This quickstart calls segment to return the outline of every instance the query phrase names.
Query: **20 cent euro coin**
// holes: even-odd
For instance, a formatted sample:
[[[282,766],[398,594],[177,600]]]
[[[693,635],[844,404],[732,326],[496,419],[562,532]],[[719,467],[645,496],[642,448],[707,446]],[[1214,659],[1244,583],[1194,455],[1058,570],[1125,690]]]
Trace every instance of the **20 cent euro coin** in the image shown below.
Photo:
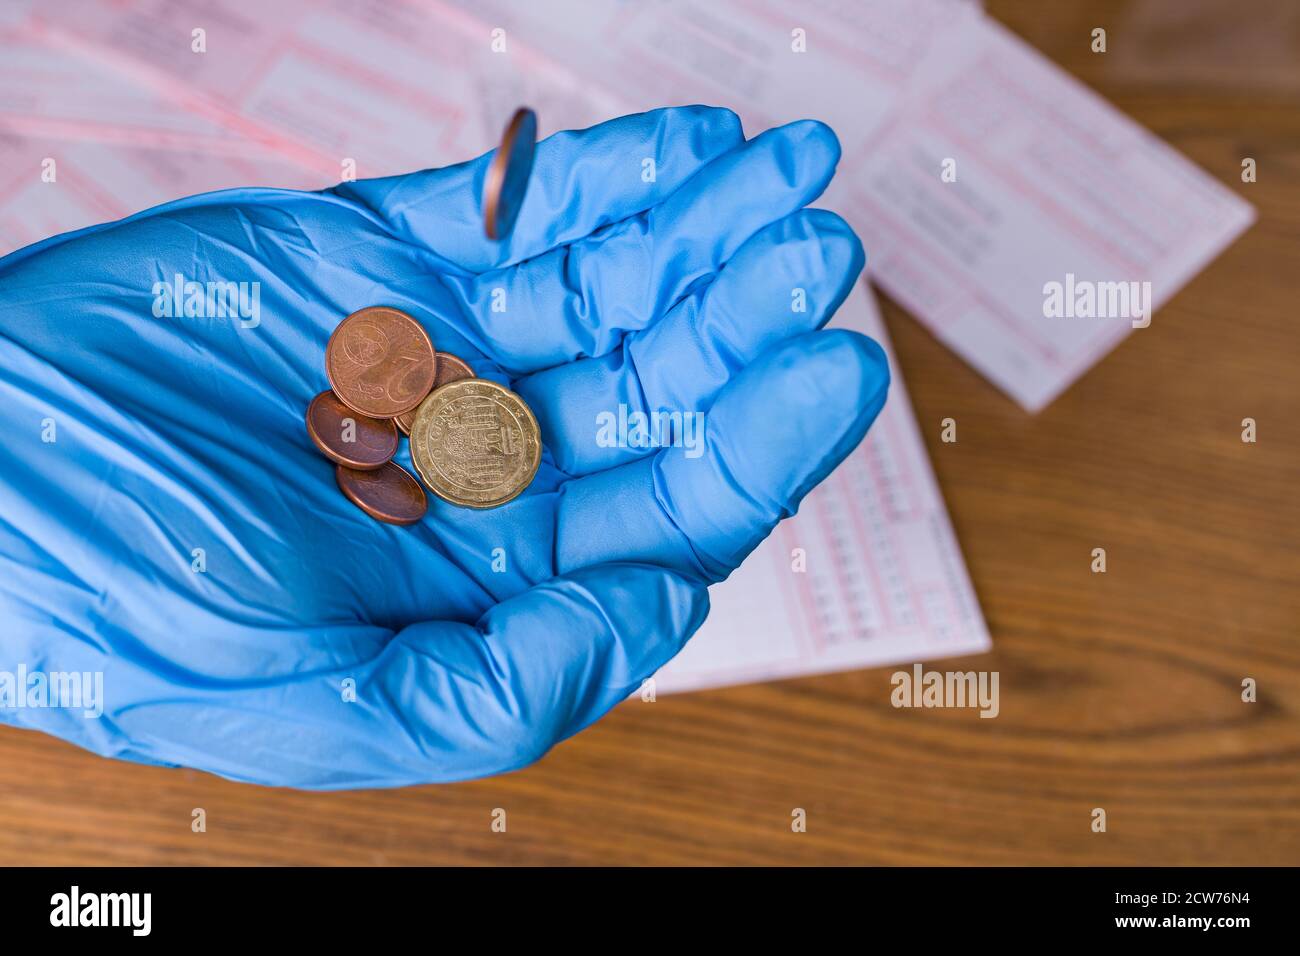
[[[460,506],[483,509],[497,507],[516,497],[530,484],[539,467],[541,454],[540,428],[532,412],[519,396],[495,382],[473,378],[448,383],[430,394],[418,408],[410,434],[410,449],[413,464],[428,488],[443,499]]]

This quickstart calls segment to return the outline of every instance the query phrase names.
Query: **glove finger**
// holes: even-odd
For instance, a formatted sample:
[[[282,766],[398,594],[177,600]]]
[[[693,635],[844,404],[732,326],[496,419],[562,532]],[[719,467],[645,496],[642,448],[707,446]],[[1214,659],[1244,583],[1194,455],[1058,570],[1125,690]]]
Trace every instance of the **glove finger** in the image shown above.
[[[789,338],[823,327],[848,295],[865,262],[862,245],[843,219],[825,210],[803,210],[766,227],[750,239],[699,294],[688,296],[661,321],[629,336],[612,353],[563,365],[522,378],[514,386],[538,416],[545,442],[559,467],[571,475],[586,474],[629,462],[658,448],[699,434],[688,427],[710,408],[717,393],[729,380],[768,349]]]
[[[647,561],[710,582],[726,578],[781,519],[796,512],[801,499],[858,445],[884,403],[889,379],[887,360],[879,345],[859,333],[835,329],[801,335],[767,352],[723,389],[706,419],[706,439],[700,448],[674,447],[626,465],[573,480],[564,486],[557,517],[556,558],[559,571],[610,561]]]
[[[708,613],[707,589],[661,568],[613,564],[554,578],[492,608],[474,625],[434,620],[406,626],[369,656],[343,662],[337,648],[323,647],[288,675],[238,685],[170,684],[153,674],[149,697],[126,704],[112,698],[105,719],[131,746],[114,752],[138,760],[192,766],[238,780],[311,789],[397,786],[467,779],[512,770],[534,762],[552,746],[600,717],[676,654]]]
[[[625,116],[584,130],[558,132],[539,143],[526,196],[512,234],[502,243],[486,239],[481,207],[483,183],[494,153],[451,167],[341,184],[331,192],[373,209],[396,232],[474,273],[510,265],[583,237],[604,226],[646,210],[670,195],[703,165],[744,142],[740,121],[730,109],[687,105]],[[645,175],[649,162],[653,162],[653,178]]]
[[[708,164],[683,186],[654,207],[574,244],[556,249],[512,268],[463,277],[447,277],[441,284],[457,303],[457,313],[474,325],[480,339],[493,343],[498,363],[514,374],[554,366],[581,356],[600,356],[615,348],[626,333],[652,325],[697,283],[714,275],[756,231],[806,206],[822,193],[833,174],[840,152],[834,133],[820,122],[803,121],[767,131]]]

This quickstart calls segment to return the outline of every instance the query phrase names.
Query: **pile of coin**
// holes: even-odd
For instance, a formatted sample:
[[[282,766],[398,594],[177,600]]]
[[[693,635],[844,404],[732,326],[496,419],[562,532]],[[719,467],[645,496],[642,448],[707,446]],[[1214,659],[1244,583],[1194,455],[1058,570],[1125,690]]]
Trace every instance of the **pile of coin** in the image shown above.
[[[319,450],[336,465],[336,480],[343,493],[364,512],[380,521],[402,525],[417,523],[427,511],[427,496],[419,481],[393,460],[403,435],[409,436],[412,462],[427,488],[453,504],[476,508],[494,508],[516,497],[532,480],[540,463],[541,437],[535,417],[519,396],[493,381],[475,378],[472,368],[454,355],[436,350],[424,327],[407,313],[388,307],[369,307],[349,315],[333,332],[326,349],[326,370],[331,389],[316,395],[306,413],[307,431]],[[535,112],[525,107],[513,114],[485,175],[482,205],[485,233],[490,240],[502,241],[510,235],[527,190],[534,158],[537,124]]]
[[[490,509],[513,499],[528,486],[540,465],[540,431],[531,411],[519,396],[493,381],[476,378],[470,366],[452,354],[436,350],[424,327],[407,313],[388,307],[369,307],[349,315],[333,332],[326,349],[326,372],[331,388],[312,399],[306,414],[307,431],[318,449],[336,465],[336,480],[342,492],[364,512],[379,521],[402,525],[417,523],[427,511],[427,496],[419,480],[393,461],[403,433],[409,436],[412,461],[425,486],[454,505]]]

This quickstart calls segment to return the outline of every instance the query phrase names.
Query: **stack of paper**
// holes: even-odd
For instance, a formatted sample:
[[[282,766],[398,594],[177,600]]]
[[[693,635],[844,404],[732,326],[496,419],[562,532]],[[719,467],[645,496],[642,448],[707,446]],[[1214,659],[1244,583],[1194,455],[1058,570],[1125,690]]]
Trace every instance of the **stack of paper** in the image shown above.
[[[0,251],[190,193],[244,184],[318,189],[348,175],[379,176],[458,161],[491,148],[516,105],[534,105],[546,131],[592,124],[622,112],[703,101],[735,107],[749,132],[810,115],[832,124],[845,147],[841,169],[823,204],[846,215],[866,240],[873,277],[941,338],[1028,408],[1040,408],[1130,331],[1130,316],[1052,318],[1043,313],[1048,283],[1148,282],[1158,305],[1252,221],[1249,206],[960,0],[814,0],[794,6],[769,0],[715,0],[669,4],[461,2],[389,3],[291,0],[258,6],[215,0],[202,10],[157,0],[124,6],[111,0],[84,0],[73,9],[11,0],[0,12],[0,167],[10,179],[0,201]],[[889,403],[864,445],[713,595],[714,613],[687,650],[659,675],[659,690],[687,689],[983,651],[988,636],[896,368]],[[848,300],[836,321],[888,341],[865,285]],[[57,186],[38,175],[51,158],[57,163]]]

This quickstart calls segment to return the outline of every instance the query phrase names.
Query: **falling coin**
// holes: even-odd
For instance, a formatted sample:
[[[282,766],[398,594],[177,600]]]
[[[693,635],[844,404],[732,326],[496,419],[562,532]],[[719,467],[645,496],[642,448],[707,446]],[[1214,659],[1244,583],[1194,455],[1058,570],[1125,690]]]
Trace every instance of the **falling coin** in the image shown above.
[[[374,470],[392,458],[398,448],[399,438],[396,428],[391,420],[374,419],[356,413],[341,402],[333,392],[328,390],[317,395],[309,405],[306,415],[307,431],[318,449],[328,458],[338,464],[357,470]]]
[[[484,184],[482,208],[486,233],[489,239],[499,240],[509,237],[526,193],[533,165],[536,144],[537,122],[536,113],[525,107],[518,109],[507,126],[487,172]]]
[[[408,525],[416,523],[425,515],[427,508],[427,497],[419,482],[402,467],[390,461],[376,470],[360,471],[340,466],[336,467],[336,480],[340,489],[357,507],[376,520],[397,525]]]
[[[473,377],[474,373],[470,366],[459,358],[444,351],[438,351],[436,362],[436,377],[431,391],[451,382]],[[408,435],[415,418],[416,408],[395,417],[395,421],[397,426],[403,434]]]
[[[539,467],[541,452],[540,430],[532,412],[519,396],[495,382],[473,378],[453,382],[432,392],[419,406],[410,434],[410,447],[413,464],[426,485],[436,494],[454,504],[475,508],[492,508],[512,500],[530,484]]]
[[[326,348],[326,373],[334,393],[348,408],[372,418],[388,419],[415,408],[431,389],[436,375],[436,352],[428,335],[420,324],[406,313],[387,307],[370,307],[354,312],[342,321],[331,336]]]

